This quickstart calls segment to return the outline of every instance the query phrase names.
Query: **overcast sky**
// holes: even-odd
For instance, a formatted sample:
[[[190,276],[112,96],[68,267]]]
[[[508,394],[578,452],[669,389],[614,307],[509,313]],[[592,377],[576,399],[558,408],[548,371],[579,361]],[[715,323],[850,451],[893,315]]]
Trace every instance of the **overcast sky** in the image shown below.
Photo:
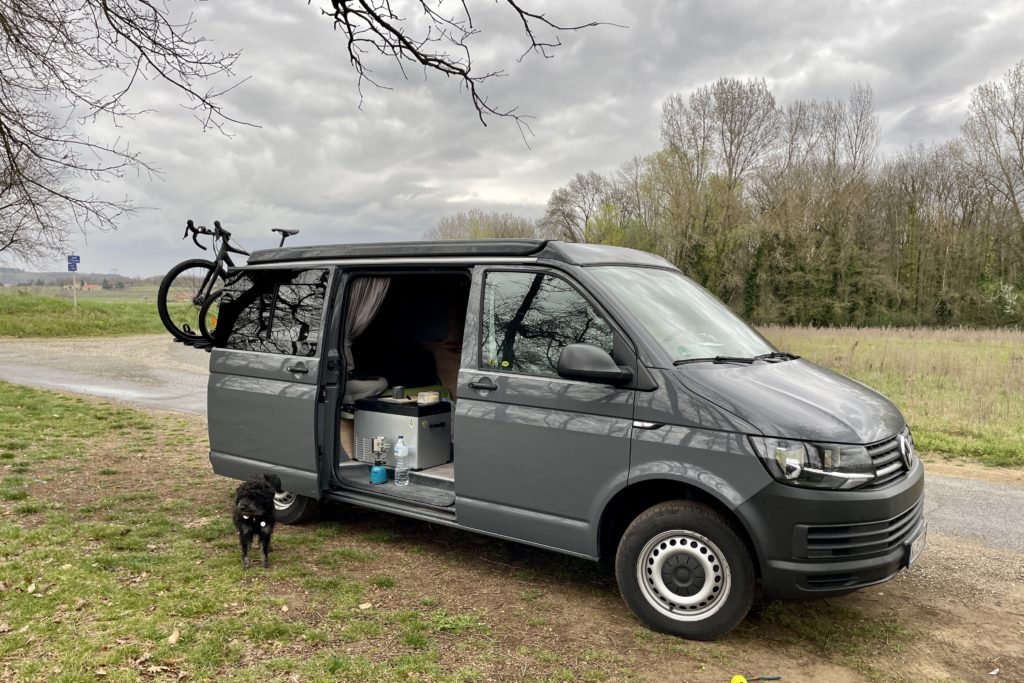
[[[632,156],[657,150],[660,104],[670,93],[687,93],[720,77],[765,78],[781,104],[796,98],[845,97],[858,79],[874,87],[884,155],[915,141],[943,140],[957,135],[974,86],[1000,77],[1024,55],[1020,37],[1024,24],[1024,3],[938,0],[843,2],[780,0],[765,2],[657,0],[525,0],[526,7],[541,8],[557,21],[605,20],[628,28],[601,27],[566,35],[553,60],[530,57],[517,64],[524,41],[503,2],[468,0],[481,31],[472,41],[479,69],[504,68],[509,76],[489,82],[486,92],[498,106],[517,106],[534,117],[528,149],[513,123],[494,119],[486,129],[454,82],[413,72],[407,82],[382,62],[375,73],[395,90],[364,89],[363,109],[340,37],[319,13],[318,0],[260,0],[244,3],[211,0],[196,3],[197,28],[221,50],[243,50],[236,71],[251,78],[224,99],[229,114],[261,128],[231,127],[233,138],[202,131],[175,93],[155,83],[143,83],[133,92],[134,102],[156,110],[116,132],[132,141],[164,174],[157,180],[133,177],[96,188],[99,193],[127,196],[146,208],[114,232],[75,239],[83,271],[152,276],[199,252],[180,240],[186,218],[210,225],[216,217],[250,250],[271,245],[270,227],[300,228],[294,245],[416,239],[448,212],[476,208],[540,217],[550,192],[583,170],[611,171]]]

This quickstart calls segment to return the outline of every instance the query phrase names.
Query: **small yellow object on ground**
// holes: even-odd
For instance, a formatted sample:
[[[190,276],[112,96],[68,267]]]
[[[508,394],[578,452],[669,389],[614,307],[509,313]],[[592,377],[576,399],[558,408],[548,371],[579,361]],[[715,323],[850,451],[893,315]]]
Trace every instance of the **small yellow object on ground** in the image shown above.
[[[747,679],[741,675],[734,675],[732,678],[730,683],[748,683]]]

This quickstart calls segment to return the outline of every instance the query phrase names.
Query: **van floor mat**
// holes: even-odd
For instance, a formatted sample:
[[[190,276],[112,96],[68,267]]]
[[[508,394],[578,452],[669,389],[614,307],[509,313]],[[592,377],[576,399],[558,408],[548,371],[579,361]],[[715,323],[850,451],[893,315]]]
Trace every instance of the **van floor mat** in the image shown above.
[[[437,507],[451,507],[455,501],[455,491],[410,482],[407,486],[402,487],[396,486],[392,479],[383,484],[370,484],[369,479],[369,466],[363,467],[342,467],[338,472],[338,476],[342,480],[344,488],[354,489],[411,501]]]

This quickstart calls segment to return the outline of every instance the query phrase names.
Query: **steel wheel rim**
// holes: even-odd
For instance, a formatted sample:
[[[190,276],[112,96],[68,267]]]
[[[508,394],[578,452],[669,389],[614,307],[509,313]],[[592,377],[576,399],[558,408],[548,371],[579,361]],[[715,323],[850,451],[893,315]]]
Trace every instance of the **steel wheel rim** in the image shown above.
[[[656,535],[644,546],[637,560],[636,577],[646,601],[661,614],[677,621],[697,621],[705,619],[718,612],[726,602],[731,588],[731,572],[719,548],[707,538],[691,531],[673,530]]]
[[[275,509],[279,511],[286,509],[294,503],[296,497],[295,493],[285,492],[275,494],[274,501]]]

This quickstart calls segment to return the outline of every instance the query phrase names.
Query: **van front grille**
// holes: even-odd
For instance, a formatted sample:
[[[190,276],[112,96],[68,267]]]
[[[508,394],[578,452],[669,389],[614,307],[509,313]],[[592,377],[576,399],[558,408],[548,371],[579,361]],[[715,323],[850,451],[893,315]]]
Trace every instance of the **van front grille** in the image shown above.
[[[882,487],[902,477],[907,471],[899,445],[899,437],[897,436],[868,446],[867,450],[876,470],[876,478],[860,488],[862,490]]]
[[[883,554],[901,546],[919,526],[923,515],[923,496],[908,510],[888,520],[870,523],[846,525],[829,525],[798,527],[796,540],[797,546],[797,555],[817,559],[842,559]],[[806,535],[802,540],[800,530],[805,530]]]

